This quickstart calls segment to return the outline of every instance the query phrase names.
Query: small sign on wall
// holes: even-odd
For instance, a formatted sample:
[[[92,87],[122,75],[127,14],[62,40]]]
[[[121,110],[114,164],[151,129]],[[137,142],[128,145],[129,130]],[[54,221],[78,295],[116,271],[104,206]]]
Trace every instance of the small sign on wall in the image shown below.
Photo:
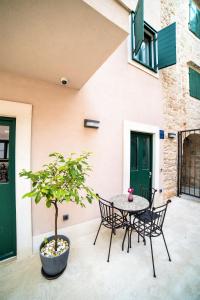
[[[159,130],[159,133],[160,139],[164,139],[164,130]]]

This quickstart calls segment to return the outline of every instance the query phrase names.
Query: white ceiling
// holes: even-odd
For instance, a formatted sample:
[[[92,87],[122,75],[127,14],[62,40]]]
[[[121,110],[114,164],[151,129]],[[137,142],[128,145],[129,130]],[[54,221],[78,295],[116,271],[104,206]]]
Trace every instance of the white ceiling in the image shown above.
[[[12,72],[25,76],[39,79],[55,83],[59,83],[61,77],[65,77],[70,80],[70,87],[79,89],[92,75],[113,52],[118,46],[127,36],[127,32],[112,22],[81,0],[0,0],[0,70]]]

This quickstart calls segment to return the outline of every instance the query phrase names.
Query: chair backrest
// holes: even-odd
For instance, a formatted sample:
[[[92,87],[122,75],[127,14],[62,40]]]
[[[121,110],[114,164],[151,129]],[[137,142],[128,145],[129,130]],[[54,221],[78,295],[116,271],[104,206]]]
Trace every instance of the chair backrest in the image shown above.
[[[168,205],[171,201],[172,200],[167,200],[166,204],[163,205],[155,208],[154,206],[152,209],[151,222],[150,229],[150,233],[152,233],[152,236],[157,236],[161,234],[162,233],[162,229],[165,218]]]
[[[152,207],[154,202],[155,194],[157,191],[155,188],[151,188],[151,198],[150,203],[151,201],[150,206],[151,209]]]
[[[99,200],[99,205],[101,216],[102,221],[106,220],[106,221],[110,220],[113,216],[114,212],[114,207],[113,202],[110,202],[98,196]]]
[[[140,186],[140,195],[145,198],[149,201],[150,207],[150,209],[153,205],[155,194],[158,191],[154,188],[149,188],[151,189],[145,188],[142,186]]]

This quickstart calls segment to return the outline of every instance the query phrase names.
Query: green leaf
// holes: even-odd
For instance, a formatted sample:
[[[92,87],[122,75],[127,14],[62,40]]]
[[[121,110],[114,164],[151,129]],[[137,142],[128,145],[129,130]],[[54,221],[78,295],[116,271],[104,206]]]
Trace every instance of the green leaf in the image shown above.
[[[38,204],[40,202],[41,198],[40,192],[38,192],[35,198],[35,203]]]
[[[30,198],[34,197],[36,193],[34,189],[33,191],[29,192],[25,194],[24,194],[22,198]]]
[[[49,208],[50,208],[52,203],[50,202],[52,201],[47,201],[46,203],[46,207]]]

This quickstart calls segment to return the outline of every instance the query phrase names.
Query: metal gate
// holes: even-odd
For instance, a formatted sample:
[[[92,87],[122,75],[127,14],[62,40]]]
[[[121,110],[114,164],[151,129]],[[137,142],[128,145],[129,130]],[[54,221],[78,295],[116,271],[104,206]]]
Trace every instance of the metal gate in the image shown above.
[[[193,196],[200,198],[200,129],[195,129],[193,130],[187,130],[178,132],[178,177],[177,190],[178,196],[181,194],[185,194]]]

